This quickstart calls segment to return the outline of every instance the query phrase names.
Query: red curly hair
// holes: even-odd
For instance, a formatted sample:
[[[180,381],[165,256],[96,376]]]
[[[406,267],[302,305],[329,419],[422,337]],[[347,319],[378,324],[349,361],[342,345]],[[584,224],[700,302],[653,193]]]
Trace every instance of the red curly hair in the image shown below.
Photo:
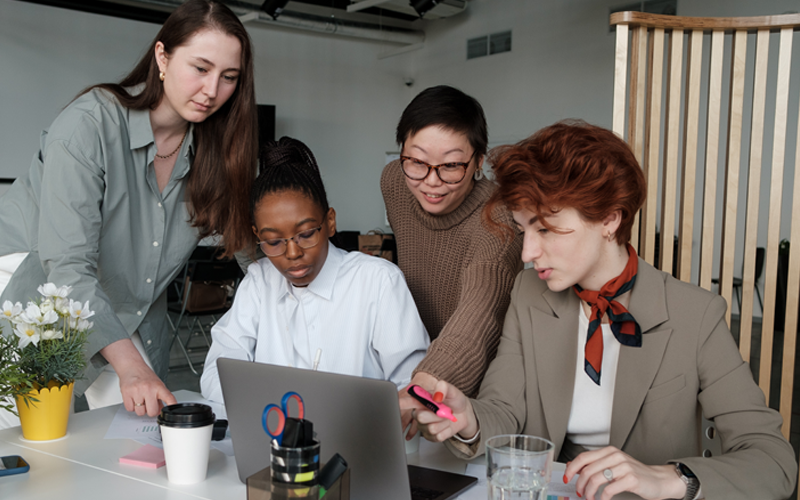
[[[576,209],[587,222],[599,223],[618,209],[621,213],[621,224],[614,237],[620,245],[630,242],[634,216],[645,202],[646,183],[642,170],[629,146],[612,131],[577,120],[561,121],[545,128],[517,144],[497,147],[490,152],[489,158],[498,186],[486,205],[483,214],[484,221],[491,226],[507,232],[510,228],[493,220],[489,215],[496,206],[503,204],[510,210],[527,209],[542,216],[540,220],[548,230],[559,232],[547,222],[547,215],[568,207]]]

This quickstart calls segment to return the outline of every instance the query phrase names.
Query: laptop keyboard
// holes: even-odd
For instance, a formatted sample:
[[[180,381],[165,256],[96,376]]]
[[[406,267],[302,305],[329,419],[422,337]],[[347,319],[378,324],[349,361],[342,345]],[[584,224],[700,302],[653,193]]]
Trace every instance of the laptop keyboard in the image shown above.
[[[415,485],[411,485],[411,494],[412,500],[432,500],[436,499],[444,493],[442,491],[434,490]]]

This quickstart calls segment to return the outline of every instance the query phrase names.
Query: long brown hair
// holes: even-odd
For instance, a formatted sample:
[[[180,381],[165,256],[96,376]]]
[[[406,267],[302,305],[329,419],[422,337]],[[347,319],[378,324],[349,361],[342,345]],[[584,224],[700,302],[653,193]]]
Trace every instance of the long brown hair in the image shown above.
[[[145,54],[132,71],[118,84],[108,83],[95,85],[83,91],[84,93],[94,88],[101,88],[113,93],[122,105],[133,110],[155,109],[164,97],[155,55],[155,46],[158,41],[163,43],[165,52],[169,55],[178,47],[187,43],[194,34],[205,29],[213,29],[234,37],[239,40],[241,47],[241,66],[237,88],[225,104],[215,113],[194,127],[196,154],[186,182],[193,226],[199,228],[201,237],[217,233],[223,236],[224,256],[229,256],[251,243],[249,195],[256,172],[257,158],[257,126],[252,48],[249,36],[236,15],[226,6],[214,0],[188,0],[176,9],[168,18]],[[145,83],[143,91],[132,96],[125,88]]]

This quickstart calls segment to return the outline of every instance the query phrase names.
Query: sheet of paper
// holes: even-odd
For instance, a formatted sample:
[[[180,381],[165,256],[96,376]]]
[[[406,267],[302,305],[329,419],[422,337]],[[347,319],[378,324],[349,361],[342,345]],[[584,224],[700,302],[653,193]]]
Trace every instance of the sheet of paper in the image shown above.
[[[105,435],[104,439],[131,439],[146,444],[150,444],[154,446],[161,447],[161,439],[159,427],[155,417],[139,416],[132,412],[128,412],[123,406],[120,406],[111,423]]]
[[[548,487],[548,495],[547,500],[581,500],[577,495],[576,490],[577,474],[567,485],[562,482],[563,470],[553,471]],[[485,500],[487,497],[487,491],[486,466],[481,464],[467,464],[466,473],[464,474],[478,478],[478,483],[457,497],[460,500]]]
[[[143,444],[149,444],[160,448],[162,447],[160,431],[157,421],[157,417],[139,416],[132,412],[125,410],[124,406],[120,406],[106,433],[104,439],[131,439]],[[211,447],[220,451],[229,456],[234,456],[229,428],[223,441],[211,441]],[[210,405],[217,419],[227,419],[226,411],[223,405],[205,400],[200,399],[191,401],[180,401],[184,402],[195,402]]]

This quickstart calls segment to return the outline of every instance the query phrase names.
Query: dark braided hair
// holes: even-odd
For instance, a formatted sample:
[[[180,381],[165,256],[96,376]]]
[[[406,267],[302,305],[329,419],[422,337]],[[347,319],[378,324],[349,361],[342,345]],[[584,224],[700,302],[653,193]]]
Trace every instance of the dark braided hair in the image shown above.
[[[301,141],[288,137],[283,137],[279,140],[267,143],[262,149],[259,156],[260,173],[253,186],[250,200],[251,216],[254,220],[256,207],[265,195],[271,193],[276,193],[290,190],[302,192],[314,201],[322,209],[324,217],[328,212],[329,207],[325,190],[317,163],[311,150]]]

